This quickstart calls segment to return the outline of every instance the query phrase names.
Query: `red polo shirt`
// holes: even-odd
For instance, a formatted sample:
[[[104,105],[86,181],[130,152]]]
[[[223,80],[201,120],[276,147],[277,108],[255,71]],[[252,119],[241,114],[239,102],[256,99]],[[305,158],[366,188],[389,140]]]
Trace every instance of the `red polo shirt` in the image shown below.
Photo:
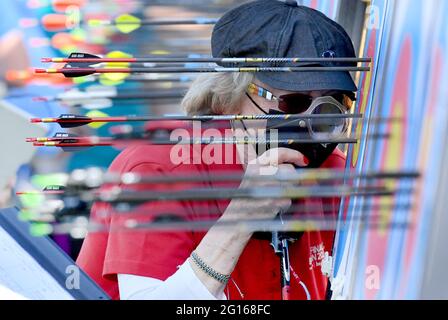
[[[206,218],[215,219],[227,208],[229,200],[218,201],[210,200],[207,201],[160,201],[143,204],[131,213],[104,215],[108,208],[105,204],[95,204],[91,216],[92,221],[103,223],[111,228],[109,232],[90,232],[85,240],[77,262],[112,298],[119,299],[117,274],[130,274],[155,278],[164,280],[173,274],[199,244],[205,233],[190,231],[173,231],[125,230],[116,228],[131,220],[142,223],[150,221],[159,215],[177,215],[189,221]],[[145,175],[160,176],[170,176],[216,172],[243,173],[241,164],[236,163],[236,147],[232,145],[233,159],[232,164],[221,164],[215,159],[225,159],[224,153],[230,151],[221,145],[197,146],[188,158],[190,163],[173,164],[172,146],[150,145],[131,146],[122,152],[112,164],[109,170],[116,173],[137,172]],[[252,238],[241,255],[225,291],[230,299],[267,300],[281,299],[279,258],[274,252],[268,241]],[[332,250],[334,232],[306,232],[290,246],[290,260],[292,267],[306,287],[313,299],[324,299],[327,285],[327,278],[322,275],[320,266],[325,252]],[[190,183],[139,185],[135,189],[164,191],[197,188],[238,187],[241,182],[223,183],[198,182]],[[306,199],[300,201],[300,206],[312,208],[313,214],[336,216],[339,208],[339,199]],[[342,169],[345,165],[345,156],[337,149],[321,167]],[[291,299],[306,299],[305,290],[291,274]]]

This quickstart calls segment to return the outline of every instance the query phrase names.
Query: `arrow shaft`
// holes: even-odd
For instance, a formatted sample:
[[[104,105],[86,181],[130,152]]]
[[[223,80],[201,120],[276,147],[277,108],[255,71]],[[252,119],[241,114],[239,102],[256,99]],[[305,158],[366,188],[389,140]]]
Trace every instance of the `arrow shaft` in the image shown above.
[[[53,100],[58,101],[68,101],[77,100],[81,101],[84,100],[107,99],[117,100],[136,99],[159,99],[180,98],[184,96],[184,93],[180,91],[176,92],[158,92],[150,93],[146,92],[116,93],[108,93],[106,92],[102,94],[97,93],[90,95],[86,92],[85,95],[65,97],[58,97]]]
[[[110,117],[105,117],[79,118],[75,116],[68,118],[35,118],[31,119],[32,124],[40,122],[47,123],[81,123],[104,122],[130,122],[153,121],[228,121],[251,120],[269,120],[273,119],[284,120],[331,119],[360,119],[364,116],[361,114],[301,114],[279,115],[269,114],[265,115],[259,114],[261,115],[212,115],[190,116],[173,116],[169,115],[165,116],[144,116],[128,117],[124,116]]]
[[[70,234],[74,227],[84,229],[89,232],[115,232],[133,229],[153,231],[201,231],[206,232],[212,227],[216,227],[225,230],[237,228],[242,228],[251,232],[300,232],[323,231],[336,231],[339,219],[326,218],[327,220],[293,218],[295,219],[287,219],[283,221],[260,219],[246,220],[222,221],[209,220],[189,221],[161,222],[133,223],[125,223],[120,225],[106,226],[103,224],[90,222],[87,226],[78,224],[73,222],[57,223],[52,226],[52,234]],[[405,229],[411,227],[411,223],[406,222],[389,222],[385,223],[377,222],[368,222],[363,224],[364,228],[375,229]],[[357,220],[361,221],[368,220],[364,217]],[[344,225],[338,229],[344,229]]]
[[[146,63],[298,63],[321,62],[330,63],[339,62],[352,62],[367,63],[371,62],[371,58],[215,58],[209,57],[199,58],[177,57],[143,57],[139,58],[135,57],[133,58],[43,58],[41,62],[70,63],[139,63],[137,62]]]
[[[177,200],[181,201],[192,200],[215,200],[238,199],[264,199],[268,198],[277,199],[292,199],[315,198],[335,198],[351,196],[394,196],[398,191],[383,187],[367,187],[355,188],[347,186],[329,186],[307,187],[300,186],[292,188],[269,187],[237,189],[226,188],[214,189],[192,189],[172,192],[156,191],[142,191],[138,192],[126,190],[112,193],[105,191],[94,193],[81,195],[81,199],[85,201],[95,201],[111,203],[142,203],[152,201],[162,201]],[[403,192],[410,192],[410,189],[403,190]]]
[[[278,73],[287,72],[336,72],[345,71],[349,72],[370,71],[370,67],[250,67],[228,68],[219,67],[213,68],[182,68],[160,67],[155,67],[153,68],[71,68],[49,69],[36,69],[35,73],[59,73],[76,75],[77,74],[85,75],[87,73],[209,73],[232,72],[246,72],[250,73],[267,72],[280,72]]]
[[[176,140],[164,140],[160,141],[154,140],[150,140],[146,141],[142,140],[112,140],[100,139],[103,141],[87,142],[59,142],[55,141],[43,142],[34,142],[34,146],[45,147],[86,147],[109,146],[119,145],[121,143],[151,144],[154,145],[219,145],[217,144],[232,145],[264,144],[268,143],[281,145],[304,144],[328,144],[332,143],[337,144],[354,144],[359,141],[356,139],[321,139],[317,140],[311,139],[290,139],[268,140],[256,140],[252,139],[244,140],[236,140],[228,139],[230,140],[202,139],[183,139],[178,141]],[[63,140],[68,140],[73,138],[66,138]]]
[[[365,212],[369,212],[373,211],[377,213],[377,215],[373,215],[363,216],[367,219],[372,220],[379,220],[384,219],[384,215],[379,214],[378,211],[385,211],[398,210],[403,211],[412,209],[413,205],[409,203],[389,204],[385,205],[375,204],[364,204],[355,206],[351,204],[347,209],[356,208],[358,214]],[[314,214],[322,212],[329,212],[335,209],[335,205],[327,205],[320,203],[316,204],[305,204],[307,205],[299,204],[300,205],[294,204],[288,208],[288,212],[295,213],[300,213],[300,218],[306,219],[308,214],[310,218],[321,220],[329,217],[315,216]],[[115,213],[124,214],[136,214],[151,215],[152,213],[134,206],[129,206],[127,209],[126,206],[121,206],[112,210],[101,209],[97,213],[104,217]],[[202,207],[196,208],[195,206],[195,214],[202,215],[215,215],[220,216],[223,212],[219,210],[211,210],[207,207]],[[169,215],[170,212],[161,212],[156,215]],[[235,214],[239,214],[236,211]]]
[[[150,26],[155,26],[178,25],[214,25],[219,20],[217,19],[200,18],[202,19],[195,19],[173,20],[150,20],[146,19],[146,20],[127,21],[105,20],[97,21],[97,25],[112,25],[116,26],[125,25]]]
[[[86,181],[73,180],[68,180],[67,186],[62,190],[26,191],[16,192],[17,195],[28,194],[65,194],[66,192],[71,194],[99,188],[104,184],[123,184],[127,186],[135,185],[166,184],[190,182],[239,182],[244,179],[248,181],[273,181],[295,183],[301,183],[309,181],[318,183],[325,182],[333,182],[341,180],[352,180],[359,179],[364,181],[389,180],[412,180],[420,178],[420,174],[416,171],[402,172],[375,172],[363,174],[355,173],[343,173],[319,169],[319,170],[310,169],[305,172],[302,170],[296,170],[297,177],[275,175],[271,176],[249,176],[239,173],[235,174],[231,173],[216,173],[212,176],[196,175],[153,177],[155,176],[142,176],[132,173],[127,173],[121,176],[108,173],[98,177],[97,180],[88,179],[90,185],[86,186]],[[372,208],[377,208],[377,205],[367,205]],[[296,209],[301,208],[301,206],[295,206]],[[303,207],[308,209],[309,205]],[[68,191],[64,190],[68,187]],[[395,207],[395,204],[390,206]]]
[[[415,171],[403,172],[375,172],[362,174],[356,173],[341,173],[328,170],[326,171],[321,169],[317,170],[310,169],[305,172],[301,169],[296,171],[297,177],[285,176],[249,176],[241,174],[223,173],[216,173],[212,176],[210,175],[206,176],[202,175],[192,176],[191,175],[167,177],[141,176],[137,174],[128,173],[123,176],[118,177],[114,175],[104,177],[104,183],[123,183],[127,185],[138,184],[192,182],[237,182],[246,179],[250,181],[280,181],[285,182],[322,181],[347,180],[361,179],[365,180],[404,179],[416,179],[420,177],[419,173]],[[133,181],[131,184],[129,181]]]

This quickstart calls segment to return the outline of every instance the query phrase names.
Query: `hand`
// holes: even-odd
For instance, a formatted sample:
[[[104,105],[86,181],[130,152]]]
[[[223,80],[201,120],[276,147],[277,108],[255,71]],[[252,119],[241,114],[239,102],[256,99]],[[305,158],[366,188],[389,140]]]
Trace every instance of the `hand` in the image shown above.
[[[299,152],[293,149],[281,148],[277,148],[269,150],[256,159],[250,162],[246,168],[245,177],[240,184],[240,188],[244,189],[249,188],[256,188],[273,187],[288,188],[293,184],[276,180],[274,176],[289,177],[298,176],[294,165],[299,166],[306,166],[307,159]],[[267,219],[274,218],[279,212],[288,210],[292,203],[291,199],[273,198],[266,198],[264,199],[233,199],[230,203],[224,214],[225,218],[238,219]],[[249,177],[262,177],[263,181],[251,179]],[[271,181],[268,176],[272,176]]]

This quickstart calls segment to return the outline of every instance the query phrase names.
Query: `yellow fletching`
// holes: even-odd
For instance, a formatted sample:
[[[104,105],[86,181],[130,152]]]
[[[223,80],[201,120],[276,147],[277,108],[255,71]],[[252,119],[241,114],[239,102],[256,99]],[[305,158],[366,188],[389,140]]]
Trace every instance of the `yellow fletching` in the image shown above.
[[[123,73],[104,73],[106,74],[101,74],[100,78],[100,82],[104,85],[112,86],[120,84],[129,76],[129,74]],[[105,56],[108,58],[132,58],[132,55],[121,51],[112,51]],[[105,64],[105,68],[128,68],[130,63],[117,62],[110,62]]]
[[[132,15],[126,14],[124,14],[115,19],[116,28],[121,32],[124,33],[130,33],[134,31],[140,27],[141,25],[141,20],[138,18]]]
[[[106,74],[101,74],[100,77],[100,82],[104,85],[117,85],[122,83],[129,75],[124,73],[108,73]]]
[[[106,56],[106,58],[111,58],[115,59],[120,58],[132,58],[132,55],[126,53],[121,51],[111,51],[113,52],[109,52]],[[106,69],[107,68],[125,68],[129,67],[129,63],[125,62],[109,62],[105,64]]]
[[[93,110],[89,112],[85,115],[91,118],[100,117],[105,117],[109,116],[105,113],[98,110]],[[100,123],[96,122],[98,123],[89,123],[88,126],[94,129],[97,129],[105,125],[107,123]]]
[[[88,21],[88,25],[91,27],[96,27],[103,26],[105,24],[103,20],[95,19],[91,19],[89,20]]]
[[[101,85],[108,86],[115,86],[119,85],[123,83],[125,79],[114,80],[108,79],[110,78],[106,77],[106,74],[101,74],[99,78],[99,81]]]
[[[109,52],[106,56],[108,58],[132,58],[132,55],[122,51],[117,50]]]

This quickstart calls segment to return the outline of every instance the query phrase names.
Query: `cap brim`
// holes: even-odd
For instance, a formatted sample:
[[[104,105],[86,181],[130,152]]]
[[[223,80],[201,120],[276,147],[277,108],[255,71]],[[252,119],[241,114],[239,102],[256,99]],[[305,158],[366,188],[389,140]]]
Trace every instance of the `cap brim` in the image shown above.
[[[354,92],[358,90],[349,72],[345,71],[329,72],[323,72],[320,71],[316,72],[285,72],[281,73],[269,72],[256,73],[256,78],[274,88],[290,91],[321,91],[332,90],[349,91]]]

